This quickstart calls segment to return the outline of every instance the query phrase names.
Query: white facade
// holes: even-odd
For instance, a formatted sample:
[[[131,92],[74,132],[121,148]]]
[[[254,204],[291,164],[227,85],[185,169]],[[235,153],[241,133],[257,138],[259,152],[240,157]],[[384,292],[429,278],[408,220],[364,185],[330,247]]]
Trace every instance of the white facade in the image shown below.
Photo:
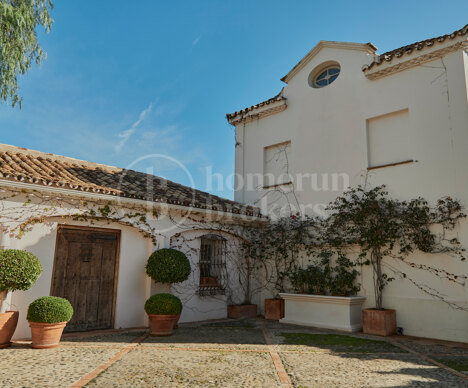
[[[468,46],[465,26],[462,33],[398,56],[394,55],[386,62],[372,66],[364,72],[363,66],[371,64],[376,58],[373,45],[330,42],[321,42],[283,79],[287,84],[275,99],[227,116],[236,129],[236,172],[239,178],[234,200],[259,206],[271,215],[277,213],[278,204],[291,204],[289,210],[320,213],[325,205],[336,198],[348,186],[385,184],[394,198],[407,199],[422,196],[431,202],[445,196],[453,196],[468,208]],[[397,309],[397,325],[403,327],[404,334],[468,342],[468,311],[454,309],[420,291],[405,279],[397,279],[384,290],[384,306]],[[244,184],[265,173],[265,150],[275,145],[290,143],[288,170],[293,184],[282,184],[276,187]],[[446,294],[449,300],[468,310],[468,287],[447,283],[420,271],[416,272],[403,268],[409,273]],[[468,264],[449,257],[414,255],[411,260],[436,266],[457,274],[468,274]],[[310,87],[310,80],[329,63],[339,65],[341,72],[334,82],[322,88]],[[361,271],[361,295],[368,297],[364,307],[374,307],[371,269],[365,266]],[[457,230],[463,245],[468,248],[468,222],[464,221]]]
[[[31,225],[21,238],[11,237],[5,231],[0,238],[2,248],[23,249],[35,254],[42,264],[43,271],[37,282],[27,291],[16,291],[12,293],[11,309],[20,311],[19,321],[13,339],[30,338],[30,330],[26,318],[28,305],[38,297],[50,295],[52,286],[57,232],[59,225],[112,229],[120,231],[120,247],[118,256],[117,287],[113,328],[148,327],[147,317],[144,309],[144,303],[151,294],[168,291],[163,284],[156,284],[146,275],[145,266],[151,252],[156,249],[173,247],[182,250],[190,260],[192,272],[188,281],[171,286],[171,292],[180,297],[184,306],[180,322],[197,321],[226,318],[228,302],[238,302],[241,298],[237,281],[236,268],[229,257],[225,257],[227,269],[232,276],[228,279],[228,289],[225,295],[198,296],[200,237],[208,233],[220,235],[232,246],[239,243],[236,234],[223,232],[223,228],[227,230],[234,230],[236,225],[253,221],[248,217],[220,212],[189,209],[176,206],[161,209],[160,215],[149,222],[156,232],[156,246],[150,238],[144,237],[138,227],[124,225],[111,219],[107,220],[79,221],[67,215],[80,211],[81,207],[74,207],[69,204],[86,201],[88,208],[93,203],[105,204],[114,199],[108,196],[89,193],[80,193],[51,187],[3,181],[0,185],[2,195],[0,217],[0,226],[12,225],[11,217],[17,214],[19,219],[26,219],[31,215],[39,216],[50,213],[50,202],[40,203],[46,198],[52,198],[61,205],[56,211],[57,215],[53,217],[46,217],[42,222]],[[127,211],[135,206],[147,206],[147,202],[135,200],[124,200],[115,207]],[[191,222],[176,226],[175,222],[182,220],[189,213]],[[82,290],[84,298],[89,290]]]

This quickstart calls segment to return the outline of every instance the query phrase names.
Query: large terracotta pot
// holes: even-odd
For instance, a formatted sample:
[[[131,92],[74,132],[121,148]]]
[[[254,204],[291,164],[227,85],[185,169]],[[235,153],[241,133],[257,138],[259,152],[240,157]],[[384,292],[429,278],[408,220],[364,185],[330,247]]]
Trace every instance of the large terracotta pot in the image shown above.
[[[151,329],[150,334],[152,336],[169,336],[173,334],[174,325],[175,325],[178,314],[170,315],[162,315],[148,314]]]
[[[278,299],[280,298],[277,299],[265,299],[264,304],[265,302],[264,308],[265,306],[265,319],[275,320],[279,320],[285,317],[285,303],[284,299]]]
[[[58,346],[64,329],[68,322],[52,323],[43,323],[33,322],[29,321],[29,325],[31,329],[32,342],[31,347],[37,349],[41,349],[52,348]]]
[[[174,329],[177,329],[178,327],[178,322],[180,318],[181,314],[182,313],[180,313],[176,315],[176,319],[174,325]]]
[[[5,348],[11,346],[11,339],[13,335],[17,325],[19,313],[18,311],[7,311],[4,313],[0,313],[0,348]]]
[[[236,319],[249,318],[253,318],[257,317],[257,305],[255,304],[247,304],[245,305],[228,305],[227,308],[227,312],[228,318]]]
[[[387,336],[392,335],[396,333],[396,311],[391,309],[378,310],[376,309],[362,309],[363,327],[363,332],[367,334],[371,334],[383,336]]]

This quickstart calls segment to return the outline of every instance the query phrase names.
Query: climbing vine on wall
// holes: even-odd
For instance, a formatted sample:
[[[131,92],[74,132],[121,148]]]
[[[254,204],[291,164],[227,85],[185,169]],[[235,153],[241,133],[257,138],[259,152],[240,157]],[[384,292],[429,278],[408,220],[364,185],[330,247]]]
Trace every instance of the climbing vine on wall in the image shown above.
[[[54,219],[59,218],[65,221],[69,220],[87,222],[92,224],[98,221],[113,222],[123,225],[136,227],[143,236],[152,240],[155,245],[158,232],[150,223],[150,217],[156,218],[158,214],[155,208],[136,205],[124,205],[116,201],[85,200],[68,196],[48,194],[34,190],[18,190],[10,189],[0,196],[0,219],[2,227],[2,232],[13,238],[21,239],[25,233],[31,230],[37,224],[49,224]]]

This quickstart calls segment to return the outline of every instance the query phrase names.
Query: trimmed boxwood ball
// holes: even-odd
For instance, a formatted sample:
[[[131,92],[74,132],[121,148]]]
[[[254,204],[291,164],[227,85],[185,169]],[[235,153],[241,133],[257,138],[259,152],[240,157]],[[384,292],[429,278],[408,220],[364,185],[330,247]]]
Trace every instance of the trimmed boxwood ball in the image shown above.
[[[31,322],[44,323],[57,323],[70,321],[73,315],[73,307],[67,299],[51,296],[45,296],[37,299],[29,305],[27,316],[27,320]]]
[[[148,260],[146,267],[146,273],[157,283],[179,283],[187,280],[190,274],[191,270],[190,262],[184,253],[175,249],[167,248],[159,249],[152,253]]]
[[[0,291],[5,291],[28,290],[36,281],[42,273],[42,266],[39,260],[31,253],[24,250],[10,249],[0,250]]]
[[[181,300],[177,297],[171,294],[163,293],[159,293],[151,296],[146,302],[144,307],[147,314],[162,315],[173,315],[180,314],[182,310],[182,304]]]

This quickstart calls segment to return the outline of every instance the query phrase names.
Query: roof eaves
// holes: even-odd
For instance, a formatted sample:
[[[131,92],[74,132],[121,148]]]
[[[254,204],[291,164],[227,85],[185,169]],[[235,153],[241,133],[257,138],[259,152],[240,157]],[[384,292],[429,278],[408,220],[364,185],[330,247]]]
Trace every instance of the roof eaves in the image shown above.
[[[283,102],[285,104],[287,99],[282,95],[283,89],[277,95],[267,100],[235,112],[226,114],[226,117],[229,123],[233,125],[243,121],[247,116],[252,115],[252,112],[258,111],[265,107],[265,112],[269,106],[274,104]]]
[[[377,47],[371,43],[356,43],[348,42],[326,41],[321,41],[311,50],[283,77],[282,76],[281,81],[287,83],[303,68],[324,48],[331,48],[351,50],[355,50],[364,51],[370,54],[374,54],[377,49]]]
[[[412,43],[384,53],[377,56],[375,60],[371,64],[363,66],[363,72],[370,71],[374,66],[379,66],[386,63],[390,63],[393,59],[398,58],[423,50],[423,49],[432,47],[437,44],[444,43],[447,39],[452,40],[458,37],[464,36],[468,34],[468,24],[463,27],[449,34]]]

